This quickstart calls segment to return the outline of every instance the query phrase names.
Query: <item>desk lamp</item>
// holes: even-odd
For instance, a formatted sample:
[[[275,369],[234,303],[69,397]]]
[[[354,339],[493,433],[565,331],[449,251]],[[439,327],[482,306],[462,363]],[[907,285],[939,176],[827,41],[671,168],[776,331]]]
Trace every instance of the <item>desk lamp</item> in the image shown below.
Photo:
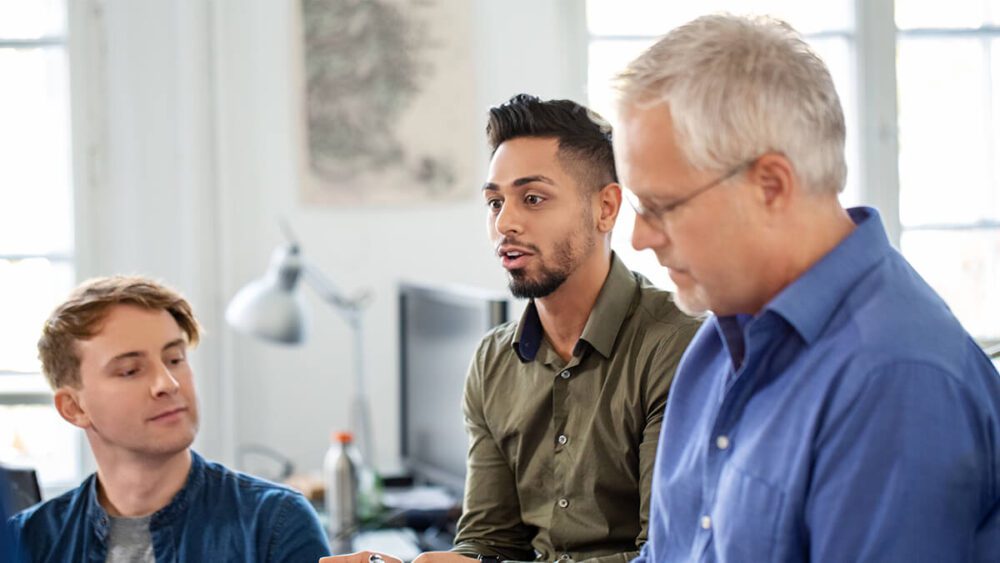
[[[362,312],[370,300],[367,292],[348,298],[326,277],[316,268],[302,257],[298,243],[291,242],[274,250],[269,268],[263,277],[249,283],[239,290],[229,303],[225,315],[227,322],[239,331],[270,341],[282,344],[300,344],[306,340],[306,305],[298,286],[300,277],[342,315],[353,332],[355,392],[350,411],[351,427],[365,463],[373,466],[373,448],[363,364]]]

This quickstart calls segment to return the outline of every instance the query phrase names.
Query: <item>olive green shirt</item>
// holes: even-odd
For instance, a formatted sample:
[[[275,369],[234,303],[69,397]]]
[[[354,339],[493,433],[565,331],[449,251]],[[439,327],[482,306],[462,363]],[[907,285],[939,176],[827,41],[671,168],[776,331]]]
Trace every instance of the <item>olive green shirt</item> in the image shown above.
[[[473,358],[466,384],[463,408],[469,440],[468,466],[463,514],[459,522],[454,551],[474,557],[479,554],[518,560],[630,561],[646,541],[653,466],[668,389],[680,358],[700,323],[677,310],[669,293],[654,287],[643,276],[631,272],[613,255],[611,269],[569,362],[564,362],[545,338],[534,303],[530,303],[518,323],[503,324],[486,335]]]

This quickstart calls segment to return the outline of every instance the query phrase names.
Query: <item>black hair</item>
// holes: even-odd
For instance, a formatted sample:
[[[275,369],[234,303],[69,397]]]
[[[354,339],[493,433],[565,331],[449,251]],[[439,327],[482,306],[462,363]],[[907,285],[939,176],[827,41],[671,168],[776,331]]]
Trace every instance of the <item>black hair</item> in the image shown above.
[[[585,107],[570,100],[553,100],[543,101],[535,96],[523,93],[514,96],[502,104],[491,108],[486,131],[492,155],[503,142],[521,137],[557,138],[559,148],[558,155],[566,170],[577,177],[581,184],[595,190],[613,182],[618,182],[611,140],[611,127],[601,116]]]

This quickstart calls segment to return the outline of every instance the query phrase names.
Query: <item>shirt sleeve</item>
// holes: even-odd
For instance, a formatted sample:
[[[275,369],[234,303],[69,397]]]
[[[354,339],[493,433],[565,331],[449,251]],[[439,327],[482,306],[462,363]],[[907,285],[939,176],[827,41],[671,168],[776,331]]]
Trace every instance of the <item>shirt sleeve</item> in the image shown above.
[[[299,493],[282,490],[283,496],[275,521],[267,559],[269,562],[314,561],[331,554],[327,537],[311,504]]]
[[[522,522],[515,478],[512,470],[493,437],[485,418],[483,403],[484,396],[483,385],[485,348],[488,344],[485,340],[475,355],[466,380],[463,404],[463,410],[469,442],[467,462],[467,473],[463,513],[459,521],[453,551],[468,556],[484,555],[504,557],[510,560],[534,560],[531,544],[535,530]]]
[[[829,411],[814,441],[815,456],[813,477],[805,508],[805,519],[809,534],[810,559],[814,561],[976,561],[972,539],[991,504],[989,478],[996,452],[989,416],[960,379],[936,366],[915,362],[905,362],[875,369],[854,396],[836,399],[824,407]]]

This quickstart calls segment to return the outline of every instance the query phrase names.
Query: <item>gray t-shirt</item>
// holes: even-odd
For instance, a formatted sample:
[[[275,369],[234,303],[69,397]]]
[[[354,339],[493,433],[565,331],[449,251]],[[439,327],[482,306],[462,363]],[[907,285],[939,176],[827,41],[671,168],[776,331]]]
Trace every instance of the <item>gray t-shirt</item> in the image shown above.
[[[108,544],[107,563],[156,563],[149,528],[151,516],[145,516],[136,518],[110,517],[110,528]]]

